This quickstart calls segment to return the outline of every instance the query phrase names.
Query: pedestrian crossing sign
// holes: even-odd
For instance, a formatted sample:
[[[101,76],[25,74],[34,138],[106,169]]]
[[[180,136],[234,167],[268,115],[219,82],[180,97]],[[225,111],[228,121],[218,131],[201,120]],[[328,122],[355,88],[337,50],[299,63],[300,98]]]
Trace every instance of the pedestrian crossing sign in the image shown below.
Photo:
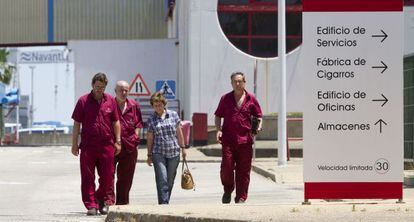
[[[166,99],[176,99],[176,82],[173,80],[159,80],[157,81],[156,82],[156,91],[158,91],[162,93]]]
[[[141,74],[138,73],[130,85],[129,91],[129,95],[132,96],[150,96],[151,94],[151,93],[144,80],[141,75]]]

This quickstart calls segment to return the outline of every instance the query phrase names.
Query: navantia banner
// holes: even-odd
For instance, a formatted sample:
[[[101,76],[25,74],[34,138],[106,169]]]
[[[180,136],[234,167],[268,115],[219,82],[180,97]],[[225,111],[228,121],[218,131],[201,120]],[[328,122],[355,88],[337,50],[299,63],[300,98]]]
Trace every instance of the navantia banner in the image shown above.
[[[402,0],[378,0],[374,1],[356,0],[303,0],[303,40],[302,55],[305,73],[304,148],[304,169],[305,199],[363,199],[378,198],[385,199],[402,199],[403,171],[403,5]]]
[[[18,62],[21,64],[42,64],[61,63],[67,63],[69,62],[68,57],[68,53],[63,50],[50,50],[46,51],[22,51],[19,53]]]

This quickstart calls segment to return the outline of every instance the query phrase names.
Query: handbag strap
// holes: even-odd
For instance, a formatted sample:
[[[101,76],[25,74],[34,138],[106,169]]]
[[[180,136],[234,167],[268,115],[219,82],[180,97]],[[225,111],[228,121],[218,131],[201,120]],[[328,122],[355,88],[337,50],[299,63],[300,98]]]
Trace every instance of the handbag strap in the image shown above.
[[[189,170],[187,162],[185,158],[183,158],[182,165],[182,172],[184,172],[184,165],[185,163],[185,167],[188,171]]]

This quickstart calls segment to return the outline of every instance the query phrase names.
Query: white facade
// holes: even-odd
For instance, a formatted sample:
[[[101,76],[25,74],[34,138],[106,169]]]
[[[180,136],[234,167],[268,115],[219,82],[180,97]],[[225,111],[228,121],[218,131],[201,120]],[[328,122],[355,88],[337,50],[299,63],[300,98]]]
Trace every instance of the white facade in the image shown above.
[[[253,72],[255,60],[258,59],[257,76],[257,98],[265,114],[274,113],[278,111],[279,83],[279,78],[278,59],[266,59],[256,58],[246,54],[235,47],[228,41],[220,27],[216,10],[217,6],[217,0],[206,1],[200,0],[195,0],[191,1],[180,1],[176,13],[180,14],[179,23],[179,39],[180,43],[179,58],[180,58],[179,71],[180,79],[185,80],[178,83],[182,91],[180,99],[182,102],[186,119],[191,118],[192,113],[197,112],[208,113],[209,125],[213,124],[215,110],[222,95],[232,90],[230,80],[231,73],[235,71],[240,71],[245,73],[247,78],[247,90],[253,93]],[[302,73],[297,68],[300,61],[300,50],[298,49],[288,55],[287,60],[287,111],[290,112],[302,111],[302,94],[303,83],[300,81]]]
[[[279,90],[279,58],[270,59],[256,58],[246,54],[235,47],[228,41],[220,27],[217,14],[217,0],[206,1],[200,0],[183,1],[178,0],[178,6],[175,12],[179,14],[178,22],[179,30],[178,37],[180,42],[179,57],[179,74],[180,78],[179,87],[181,93],[179,98],[182,102],[186,119],[190,119],[194,112],[208,113],[209,126],[213,124],[214,118],[214,112],[222,95],[227,92],[231,91],[230,74],[235,71],[241,71],[247,74],[247,90],[253,93],[253,75],[254,61],[258,59],[257,80],[257,98],[265,114],[278,112]],[[287,55],[287,112],[303,112],[303,88],[306,83],[301,80],[307,71],[300,69],[302,61],[300,47]],[[414,53],[414,13],[414,7],[404,7],[405,19],[405,30],[404,55],[410,55]]]
[[[110,84],[106,91],[112,93],[113,82],[118,79],[127,79],[138,73],[149,73],[143,75],[144,79],[149,82],[150,88],[154,89],[154,75],[159,79],[177,79],[177,95],[184,113],[184,119],[191,119],[193,112],[208,113],[209,126],[214,123],[214,112],[222,95],[232,90],[230,82],[230,74],[235,71],[241,71],[247,74],[247,90],[253,93],[253,72],[255,60],[258,60],[257,75],[257,98],[265,115],[278,112],[279,90],[279,58],[266,59],[253,57],[244,53],[232,45],[225,36],[220,27],[217,14],[217,0],[177,0],[173,21],[169,21],[169,44],[158,44],[164,40],[143,40],[123,41],[69,41],[69,48],[73,49],[75,57],[75,99],[90,89],[90,79],[92,74],[98,71],[108,72],[110,76]],[[300,47],[287,55],[287,112],[303,112],[304,103],[303,88],[306,83],[302,80],[307,71],[300,69],[302,65],[301,51]],[[414,52],[414,33],[414,7],[405,7],[405,40],[404,55],[414,54]],[[178,43],[175,47],[175,38],[178,38]],[[92,52],[87,51],[94,47]],[[122,63],[113,62],[118,60]]]

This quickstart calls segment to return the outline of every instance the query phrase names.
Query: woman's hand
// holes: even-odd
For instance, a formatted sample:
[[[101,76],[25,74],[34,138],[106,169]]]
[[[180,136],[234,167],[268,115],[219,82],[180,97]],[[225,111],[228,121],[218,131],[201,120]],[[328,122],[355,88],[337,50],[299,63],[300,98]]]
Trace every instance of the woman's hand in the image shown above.
[[[119,155],[119,154],[121,151],[121,145],[117,143],[114,144],[115,152],[115,156]]]
[[[154,134],[151,132],[147,132],[147,164],[148,166],[152,166],[153,161],[152,160],[152,150],[154,138]]]
[[[185,159],[186,159],[187,155],[187,149],[185,148],[180,149],[182,150],[182,158]]]

